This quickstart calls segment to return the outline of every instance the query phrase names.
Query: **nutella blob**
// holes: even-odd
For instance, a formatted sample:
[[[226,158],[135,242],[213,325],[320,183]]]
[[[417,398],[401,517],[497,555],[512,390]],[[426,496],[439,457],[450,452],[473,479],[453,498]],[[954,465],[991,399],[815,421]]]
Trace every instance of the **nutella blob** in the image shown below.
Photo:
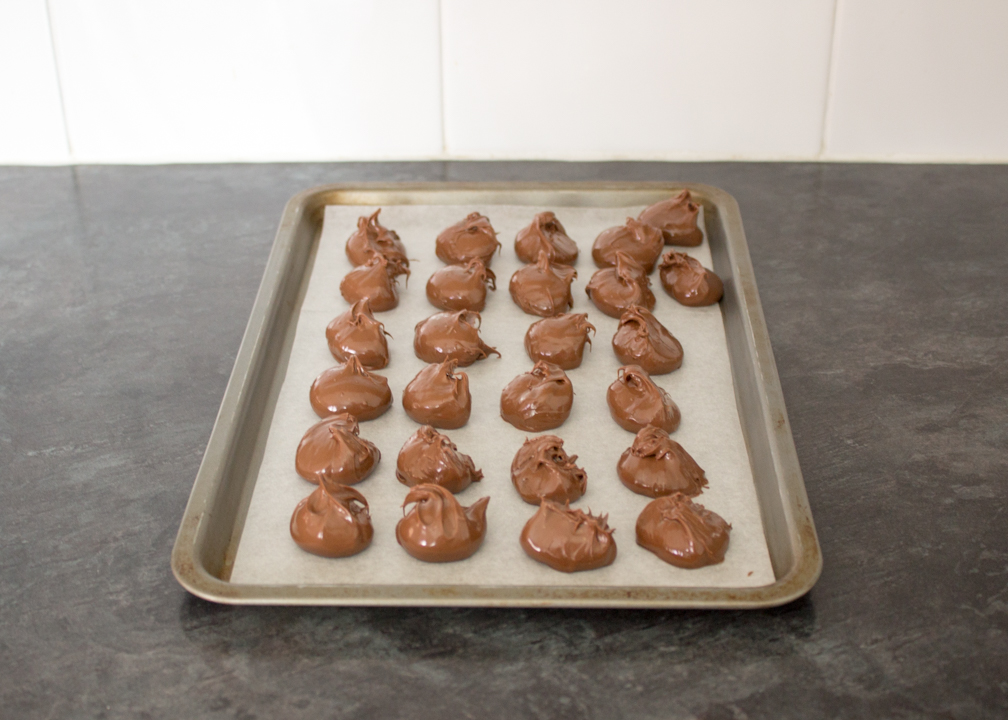
[[[525,525],[520,536],[520,543],[525,552],[534,560],[543,563],[556,570],[568,573],[595,569],[611,564],[615,559],[617,550],[612,531],[607,524],[607,516],[596,516],[544,499],[538,510]]]
[[[695,307],[711,305],[720,301],[723,295],[723,284],[719,276],[712,271],[703,267],[699,261],[685,254],[670,250],[661,259],[659,273],[662,285],[668,294],[682,304]]]
[[[475,258],[480,259],[486,267],[490,267],[493,255],[502,246],[496,238],[496,232],[491,225],[489,219],[477,212],[473,212],[463,220],[443,230],[436,239],[436,256],[447,264],[464,264]]]
[[[608,267],[616,264],[616,252],[623,252],[630,256],[648,273],[652,271],[664,246],[662,231],[632,218],[627,218],[625,225],[610,228],[600,233],[593,245],[592,254],[595,263],[600,267]]]
[[[509,290],[514,301],[525,313],[548,317],[567,312],[573,305],[571,286],[577,275],[576,271],[570,266],[551,263],[547,252],[541,251],[535,264],[525,265],[514,273],[510,281]]]
[[[557,264],[572,265],[576,262],[579,252],[576,243],[567,235],[566,231],[553,212],[548,211],[537,214],[530,225],[519,231],[515,240],[515,253],[523,263],[535,263],[541,251],[546,251],[551,261]]]
[[[312,407],[319,416],[324,418],[334,414],[349,413],[362,421],[371,420],[383,414],[391,405],[392,397],[386,377],[366,371],[356,356],[350,356],[346,363],[325,370],[314,381],[310,389],[309,396]]]
[[[618,369],[618,379],[609,386],[607,393],[607,400],[612,418],[624,429],[636,433],[648,425],[653,425],[671,433],[677,429],[681,418],[679,409],[671,399],[666,391],[655,384],[644,369],[636,365],[627,365]]]
[[[639,365],[651,375],[668,373],[680,368],[683,358],[683,349],[679,342],[655,317],[648,309],[635,305],[627,309],[620,317],[619,326],[612,340],[612,344],[615,355],[625,365]]]
[[[399,543],[411,556],[425,562],[451,562],[465,559],[476,553],[483,541],[486,530],[486,509],[490,497],[483,497],[469,507],[462,507],[448,490],[437,485],[426,484],[413,487],[404,500],[404,517],[396,526],[396,536]],[[410,504],[414,505],[407,513],[405,509]]]
[[[291,518],[290,533],[295,543],[305,551],[328,558],[346,557],[359,553],[369,545],[374,535],[366,500],[357,490],[343,485],[322,483],[316,490],[298,504]]]
[[[675,494],[657,498],[648,504],[641,513],[636,524],[637,543],[666,562],[679,567],[692,569],[723,562],[728,545],[731,525],[718,515],[693,502],[683,494]]]
[[[333,484],[351,485],[361,481],[371,474],[381,457],[380,451],[373,443],[359,437],[359,428],[356,418],[349,414],[343,413],[325,419],[315,424],[305,433],[296,451],[295,468],[299,475],[308,481],[318,484],[325,479]]]
[[[422,369],[406,387],[403,394],[402,403],[407,415],[416,422],[445,429],[453,429],[461,427],[467,423],[471,413],[471,399],[468,376],[463,372],[455,372],[458,364],[456,360],[450,359],[441,363],[429,365]]]
[[[650,280],[638,262],[624,252],[616,252],[614,267],[600,269],[593,274],[586,287],[586,293],[598,309],[609,316],[619,318],[625,310],[634,305],[641,306],[651,309],[655,304],[655,298],[650,288]]]
[[[447,311],[465,310],[480,311],[484,310],[488,287],[496,291],[496,276],[478,257],[463,265],[449,265],[434,272],[426,284],[426,292],[428,299],[434,306]]]
[[[327,343],[332,354],[339,361],[345,361],[352,355],[357,357],[366,369],[382,369],[389,363],[389,350],[383,323],[374,318],[367,297],[354,303],[351,308],[331,321],[326,329]]]
[[[362,299],[368,299],[372,311],[381,312],[395,308],[399,301],[397,276],[404,275],[409,276],[410,272],[403,264],[379,254],[373,254],[367,259],[366,263],[349,272],[340,283],[340,292],[346,301],[353,304]]]
[[[535,322],[529,327],[524,340],[525,348],[529,356],[534,362],[543,361],[555,364],[565,371],[581,366],[585,344],[592,345],[589,333],[594,334],[596,328],[587,321],[587,313],[579,314],[564,314],[546,318]]]
[[[484,343],[479,334],[481,319],[479,312],[464,310],[436,313],[415,325],[414,349],[417,357],[429,363],[441,362],[447,359],[455,359],[461,367],[470,365],[478,360],[485,359],[492,353],[499,357],[500,353],[494,348]]]
[[[516,377],[501,391],[501,417],[516,428],[529,432],[538,432],[558,427],[564,423],[571,411],[573,400],[573,391],[571,382],[560,367],[543,361],[538,361],[532,370]]]
[[[638,432],[631,447],[624,452],[617,464],[618,476],[625,486],[636,493],[654,498],[677,493],[690,497],[698,496],[708,484],[704,472],[690,455],[662,429],[649,425]]]
[[[684,246],[699,246],[702,242],[703,236],[697,225],[697,218],[699,211],[699,205],[693,202],[689,190],[683,190],[677,196],[650,206],[641,212],[638,219],[642,222],[662,230],[665,244]]]
[[[563,440],[553,435],[545,435],[526,440],[516,454],[511,466],[511,478],[514,486],[524,501],[539,506],[544,499],[565,504],[575,501],[586,493],[587,479],[585,471],[576,465],[577,455],[568,456],[563,447]]]
[[[396,232],[385,227],[378,222],[379,208],[370,216],[362,216],[358,219],[357,230],[348,239],[346,245],[346,255],[354,266],[365,264],[371,255],[378,254],[385,256],[389,260],[408,267],[409,263],[404,246]]]
[[[452,493],[457,493],[467,488],[471,483],[480,481],[483,477],[482,471],[476,468],[471,457],[458,452],[457,447],[448,437],[437,432],[433,427],[427,425],[418,429],[404,444],[398,456],[396,475],[400,482],[408,486],[431,484],[444,488]]]

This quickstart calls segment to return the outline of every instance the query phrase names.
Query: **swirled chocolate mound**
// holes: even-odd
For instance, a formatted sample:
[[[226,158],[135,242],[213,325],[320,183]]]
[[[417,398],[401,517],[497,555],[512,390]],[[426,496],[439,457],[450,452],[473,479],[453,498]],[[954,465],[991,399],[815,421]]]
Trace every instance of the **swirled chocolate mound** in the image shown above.
[[[571,286],[577,275],[576,271],[570,266],[551,263],[547,252],[541,251],[535,264],[525,265],[513,274],[509,286],[509,291],[515,303],[526,313],[546,317],[554,316],[566,312],[572,308],[573,302]]]
[[[378,222],[379,208],[370,216],[362,216],[358,219],[357,230],[348,238],[345,249],[348,258],[354,266],[365,264],[371,255],[379,254],[403,266],[408,267],[409,263],[404,246],[396,232],[385,227]]]
[[[573,393],[572,384],[562,369],[550,363],[538,361],[532,370],[516,377],[502,390],[501,401],[501,417],[518,429],[530,432],[537,432],[558,427],[566,420],[570,413],[573,401]]]
[[[576,465],[577,455],[567,455],[563,448],[563,440],[553,435],[543,435],[526,440],[515,456],[511,466],[511,479],[517,491],[526,502],[537,505],[544,499],[560,503],[574,502],[586,492],[587,478],[585,471]]]
[[[566,231],[553,212],[546,211],[536,215],[531,224],[518,232],[515,241],[515,253],[523,263],[533,263],[537,261],[540,252],[546,251],[551,261],[556,264],[572,265],[576,262],[579,252],[576,243],[567,235]]]
[[[496,276],[478,257],[463,265],[448,265],[434,272],[429,279],[425,289],[428,299],[434,306],[447,311],[465,310],[480,311],[484,309],[487,296],[487,287],[496,291]]]
[[[483,473],[476,468],[471,457],[459,452],[456,445],[445,435],[438,433],[432,426],[426,425],[417,430],[406,442],[401,449],[398,457],[396,475],[400,482],[408,486],[431,484],[442,487],[455,494],[467,488],[471,483],[479,481],[483,478]]]
[[[463,220],[443,230],[436,239],[436,256],[447,264],[463,264],[475,258],[480,259],[486,267],[490,267],[493,255],[501,246],[496,233],[487,217],[474,211]]]
[[[616,252],[624,252],[635,260],[649,274],[659,257],[664,246],[662,231],[632,218],[627,218],[625,225],[613,227],[603,231],[596,239],[593,245],[592,257],[598,267],[608,267],[616,264]]]
[[[319,416],[324,418],[334,414],[349,413],[361,421],[371,420],[383,414],[391,405],[392,397],[386,377],[365,370],[356,356],[351,356],[346,363],[325,370],[315,380],[310,389],[309,396],[312,407]]]
[[[679,567],[692,569],[723,562],[729,541],[731,525],[718,515],[693,502],[683,494],[678,493],[655,499],[647,505],[641,513],[636,524],[637,543],[666,562]]]
[[[298,504],[291,518],[290,533],[295,543],[304,550],[313,554],[331,558],[346,557],[359,553],[369,545],[374,535],[366,499],[357,491],[344,485],[324,483]]]
[[[703,236],[697,224],[699,205],[692,200],[689,190],[683,190],[677,196],[654,204],[642,211],[638,217],[640,221],[662,230],[665,244],[683,246],[699,246],[702,242]]]
[[[607,392],[607,400],[612,418],[623,428],[635,433],[648,425],[653,425],[671,433],[678,428],[680,421],[680,411],[664,389],[657,386],[640,366],[629,365],[619,368],[617,380],[610,385]]]
[[[429,363],[441,362],[447,359],[455,359],[461,367],[470,365],[478,360],[485,359],[492,353],[501,356],[497,350],[483,342],[479,333],[481,318],[478,312],[461,310],[453,312],[436,313],[415,325],[414,349],[417,357]]]
[[[612,530],[607,526],[607,515],[597,516],[544,499],[538,510],[525,525],[520,536],[520,543],[525,552],[534,560],[543,563],[556,570],[569,573],[594,569],[609,565],[615,560],[617,550]]]
[[[624,452],[617,464],[617,473],[624,485],[636,493],[654,498],[678,492],[690,497],[698,496],[708,484],[704,472],[690,455],[662,429],[649,425],[638,432],[631,447]]]
[[[398,305],[399,300],[397,276],[402,275],[410,276],[409,269],[397,261],[390,260],[383,255],[373,254],[367,259],[366,263],[349,272],[340,283],[340,292],[346,301],[352,304],[367,298],[372,311],[381,312],[393,309]]]
[[[627,309],[620,317],[620,323],[612,341],[613,350],[620,362],[626,365],[638,365],[651,375],[668,373],[680,368],[683,358],[683,350],[681,344],[655,317],[648,309],[635,305]]]
[[[695,307],[711,305],[720,301],[723,295],[723,284],[719,276],[712,271],[703,267],[699,261],[685,254],[670,250],[661,258],[659,275],[663,286],[667,293],[683,305]]]
[[[309,481],[318,484],[325,475],[331,482],[346,485],[351,485],[361,481],[369,475],[380,460],[381,454],[377,447],[369,441],[359,437],[359,428],[356,418],[349,414],[345,413],[329,417],[315,424],[305,433],[296,451],[295,468],[299,475]]]
[[[586,286],[586,293],[595,306],[604,313],[612,317],[619,318],[626,309],[635,305],[652,309],[655,304],[655,298],[650,288],[650,280],[638,262],[623,252],[616,252],[615,266],[601,269],[595,272]]]
[[[595,327],[587,321],[587,313],[579,314],[563,314],[536,321],[530,326],[525,336],[524,345],[529,356],[534,362],[543,361],[554,364],[565,370],[572,369],[581,366],[585,345],[592,345],[589,333],[595,334]]]
[[[382,369],[389,363],[389,350],[383,323],[374,318],[367,298],[363,298],[352,305],[349,310],[333,319],[326,328],[327,343],[332,354],[339,361],[345,361],[352,355],[356,356],[364,367],[371,369]]]
[[[486,509],[490,497],[483,497],[469,507],[462,507],[447,489],[431,484],[414,486],[403,501],[404,517],[396,526],[396,536],[400,545],[413,557],[426,562],[451,562],[466,559],[475,553],[482,544],[486,531]],[[414,505],[407,513],[404,509],[410,504]]]
[[[437,364],[431,364],[422,369],[406,387],[403,394],[402,403],[407,415],[416,422],[445,429],[453,429],[461,427],[467,423],[471,413],[471,399],[468,376],[463,372],[455,372],[458,364],[453,358]]]

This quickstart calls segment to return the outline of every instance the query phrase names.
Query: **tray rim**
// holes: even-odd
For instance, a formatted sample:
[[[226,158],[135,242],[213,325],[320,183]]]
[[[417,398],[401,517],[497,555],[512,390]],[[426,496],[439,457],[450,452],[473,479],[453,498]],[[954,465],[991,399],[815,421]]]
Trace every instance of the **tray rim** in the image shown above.
[[[203,599],[226,604],[275,605],[663,608],[762,608],[786,604],[808,592],[822,573],[822,556],[794,444],[737,202],[727,191],[706,184],[663,181],[638,182],[357,182],[320,185],[297,193],[286,204],[213,429],[181,521],[171,556],[172,573],[187,591]],[[719,211],[725,226],[726,238],[741,296],[741,318],[751,347],[757,389],[793,556],[792,566],[771,585],[742,588],[707,588],[507,586],[438,586],[398,585],[336,586],[235,584],[213,575],[200,560],[202,548],[240,424],[258,379],[258,371],[269,339],[269,326],[276,313],[298,229],[307,224],[320,225],[325,206],[342,197],[380,193],[404,196],[445,196],[467,193],[671,193],[686,188]],[[484,204],[508,204],[498,200]]]

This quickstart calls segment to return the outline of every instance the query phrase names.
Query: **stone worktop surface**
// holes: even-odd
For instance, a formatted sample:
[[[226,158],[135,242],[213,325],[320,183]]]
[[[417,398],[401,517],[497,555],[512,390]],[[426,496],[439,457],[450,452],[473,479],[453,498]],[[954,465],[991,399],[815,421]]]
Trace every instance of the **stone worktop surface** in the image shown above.
[[[364,163],[360,164],[30,168],[0,167],[0,717],[7,718],[600,718],[1002,718],[1008,710],[1008,166],[594,163]],[[168,566],[171,547],[244,330],[284,204],[292,194],[316,184],[367,180],[658,180],[704,182],[724,188],[739,202],[824,561],[822,577],[808,596],[777,610],[734,612],[223,607],[191,597],[175,581]]]

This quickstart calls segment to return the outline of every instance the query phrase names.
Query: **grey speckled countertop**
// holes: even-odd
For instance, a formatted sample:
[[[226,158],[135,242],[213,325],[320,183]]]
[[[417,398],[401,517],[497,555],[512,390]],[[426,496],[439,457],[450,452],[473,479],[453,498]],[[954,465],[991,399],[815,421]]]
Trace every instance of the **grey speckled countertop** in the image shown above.
[[[913,166],[789,164],[421,163],[0,169],[0,717],[145,718],[643,718],[882,717],[998,718],[1008,716],[1008,174],[1006,166]],[[171,576],[168,555],[244,329],[285,200],[300,189],[337,180],[694,180],[723,187],[738,198],[824,559],[823,577],[808,596],[781,609],[743,612],[232,608],[190,598]]]

